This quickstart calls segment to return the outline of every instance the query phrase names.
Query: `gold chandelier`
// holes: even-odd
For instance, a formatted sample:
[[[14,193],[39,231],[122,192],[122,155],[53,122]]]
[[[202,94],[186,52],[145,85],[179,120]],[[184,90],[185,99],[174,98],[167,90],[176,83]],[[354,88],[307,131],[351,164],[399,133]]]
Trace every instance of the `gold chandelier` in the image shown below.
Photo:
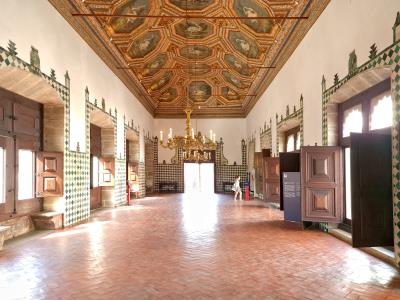
[[[216,141],[216,135],[210,129],[210,137],[203,136],[199,130],[196,135],[194,130],[191,126],[191,117],[192,109],[189,107],[187,107],[183,110],[186,114],[186,121],[185,136],[173,136],[172,129],[170,127],[167,141],[164,143],[163,135],[163,131],[160,131],[160,145],[165,148],[173,150],[183,149],[182,150],[183,159],[187,161],[207,161],[211,160],[211,151],[216,149],[217,144]]]

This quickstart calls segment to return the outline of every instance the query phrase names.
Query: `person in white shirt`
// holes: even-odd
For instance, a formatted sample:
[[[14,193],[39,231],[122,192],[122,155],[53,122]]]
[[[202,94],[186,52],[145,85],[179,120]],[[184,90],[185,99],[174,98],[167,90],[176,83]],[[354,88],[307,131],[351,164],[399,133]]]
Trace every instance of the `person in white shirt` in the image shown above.
[[[237,176],[234,183],[232,187],[232,191],[233,190],[235,194],[234,195],[234,201],[238,200],[237,199],[237,195],[239,194],[239,200],[242,201],[242,193],[240,185],[240,176]]]

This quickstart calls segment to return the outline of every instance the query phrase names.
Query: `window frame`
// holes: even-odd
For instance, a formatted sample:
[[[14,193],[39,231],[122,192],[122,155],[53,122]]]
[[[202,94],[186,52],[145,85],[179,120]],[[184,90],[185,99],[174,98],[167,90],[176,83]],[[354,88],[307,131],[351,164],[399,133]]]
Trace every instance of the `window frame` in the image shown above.
[[[345,157],[345,149],[350,147],[350,136],[346,137],[343,137],[343,129],[344,115],[345,111],[360,104],[361,104],[362,120],[362,133],[375,132],[386,133],[384,134],[390,133],[392,126],[384,128],[374,130],[370,130],[371,104],[372,100],[382,95],[387,95],[391,90],[391,83],[389,78],[377,84],[358,94],[343,102],[338,104],[338,145],[342,147],[343,157]],[[346,191],[344,187],[343,192],[343,207],[344,219],[343,223],[348,226],[351,226],[352,224],[351,220],[346,218]],[[343,158],[343,177],[344,183],[346,182],[345,167],[345,161]]]
[[[91,154],[90,157],[90,189],[98,188],[100,185],[99,186],[100,179],[99,181],[100,175],[100,160],[98,156]],[[96,187],[93,183],[94,183],[94,174],[93,170],[94,166],[94,161],[95,157],[97,160],[97,183]]]
[[[289,152],[295,152],[300,150],[301,149],[297,149],[297,139],[300,138],[300,125],[298,125],[284,132],[284,152],[288,152],[287,149],[287,145],[288,139],[292,134],[294,137],[294,150]]]
[[[17,197],[17,201],[25,201],[29,200],[36,199],[36,153],[35,149],[25,148],[26,147],[22,147],[17,149],[17,153],[16,158],[18,162],[17,174],[16,175],[17,182],[16,187]],[[21,199],[19,194],[20,184],[19,176],[20,172],[19,161],[20,157],[19,155],[20,151],[27,151],[31,152],[32,156],[32,193],[31,197]]]

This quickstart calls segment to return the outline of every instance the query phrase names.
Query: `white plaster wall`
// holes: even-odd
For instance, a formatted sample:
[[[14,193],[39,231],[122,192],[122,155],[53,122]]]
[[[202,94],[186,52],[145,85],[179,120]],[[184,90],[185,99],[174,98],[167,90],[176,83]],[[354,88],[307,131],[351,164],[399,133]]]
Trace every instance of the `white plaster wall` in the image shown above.
[[[196,132],[199,131],[209,136],[209,130],[212,129],[216,134],[216,139],[218,140],[222,137],[224,144],[224,154],[231,165],[235,161],[239,164],[241,164],[241,140],[246,138],[246,119],[192,119],[192,126]],[[160,131],[161,129],[164,133],[164,139],[168,137],[169,128],[173,128],[173,133],[179,135],[184,135],[185,123],[185,119],[155,119],[153,127],[153,135],[159,137]],[[173,151],[159,147],[159,162],[165,160],[168,164],[174,153]]]
[[[111,71],[53,7],[47,0],[1,0],[0,37],[0,45],[6,47],[9,39],[15,42],[17,46],[18,56],[29,63],[31,45],[38,49],[41,62],[41,70],[49,74],[52,67],[56,72],[58,81],[64,84],[64,75],[67,69],[71,79],[71,147],[74,151],[78,141],[81,149],[85,149],[85,86],[89,88],[91,102],[95,97],[101,102],[101,98],[105,98],[107,111],[111,107],[114,115],[114,107],[118,112],[118,155],[123,152],[123,117],[125,113],[127,120],[133,119],[135,125],[139,125],[142,129],[152,132],[152,117],[147,111],[125,86]]]
[[[370,46],[375,42],[379,52],[393,43],[392,27],[397,13],[400,9],[400,0],[332,0],[306,36],[247,117],[247,136],[256,135],[256,151],[260,151],[259,127],[263,127],[264,121],[268,124],[271,116],[273,123],[272,132],[273,150],[276,150],[276,138],[275,117],[276,113],[285,115],[286,105],[289,104],[291,112],[294,104],[299,107],[300,94],[304,96],[304,145],[313,145],[316,141],[320,146],[322,142],[322,97],[321,82],[323,73],[327,81],[327,88],[333,84],[333,77],[336,72],[341,79],[347,74],[349,53],[355,48],[359,65],[368,60]]]

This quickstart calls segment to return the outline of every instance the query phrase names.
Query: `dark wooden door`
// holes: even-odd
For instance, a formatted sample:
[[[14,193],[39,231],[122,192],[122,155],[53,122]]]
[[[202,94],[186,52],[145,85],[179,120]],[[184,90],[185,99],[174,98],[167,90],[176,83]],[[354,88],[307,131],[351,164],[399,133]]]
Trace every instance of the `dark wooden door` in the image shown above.
[[[280,189],[279,158],[277,157],[268,157],[264,159],[264,200],[271,202],[280,203]]]
[[[36,180],[36,197],[63,196],[63,153],[59,152],[38,152],[36,155],[36,169],[37,173]]]
[[[280,176],[280,188],[281,192],[283,189],[283,185],[282,187],[283,182],[282,177],[284,172],[300,172],[300,153],[298,152],[283,152],[279,154]],[[280,210],[284,210],[283,193],[280,193]]]
[[[90,208],[91,210],[100,208],[102,206],[101,199],[101,187],[94,187],[90,189]]]
[[[352,235],[353,247],[390,246],[394,245],[392,190],[392,171],[391,148],[391,136],[383,134],[369,133],[356,134],[352,133],[350,138],[351,176],[352,216]]]
[[[263,157],[262,152],[255,152],[254,154],[254,158],[255,178],[255,192],[258,194],[263,194]]]
[[[32,108],[18,103],[14,103],[13,108],[14,121],[13,124],[14,132],[17,134],[23,134],[33,136],[40,136],[40,111],[36,108],[32,107]]]
[[[341,223],[343,216],[343,190],[342,151],[341,147],[325,146],[307,146],[301,148],[301,185],[302,195],[301,199],[302,205],[302,221],[324,222]]]

